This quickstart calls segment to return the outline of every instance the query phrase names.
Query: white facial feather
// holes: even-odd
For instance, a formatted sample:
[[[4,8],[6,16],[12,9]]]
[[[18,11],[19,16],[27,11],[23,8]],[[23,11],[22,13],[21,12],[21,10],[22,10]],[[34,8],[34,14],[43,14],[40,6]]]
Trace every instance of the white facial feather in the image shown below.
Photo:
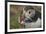
[[[35,10],[29,9],[28,11],[24,11],[25,17],[27,18],[34,17],[35,13]],[[30,12],[30,13],[29,14],[29,12]]]

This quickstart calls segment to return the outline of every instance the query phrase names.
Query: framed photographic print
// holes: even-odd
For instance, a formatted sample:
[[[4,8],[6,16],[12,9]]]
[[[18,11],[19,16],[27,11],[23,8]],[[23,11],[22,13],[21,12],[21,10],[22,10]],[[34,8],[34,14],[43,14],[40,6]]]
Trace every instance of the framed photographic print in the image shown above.
[[[38,32],[46,30],[45,29],[45,6],[44,2],[32,2],[20,1],[5,1],[5,32],[12,32],[16,33],[29,32]]]

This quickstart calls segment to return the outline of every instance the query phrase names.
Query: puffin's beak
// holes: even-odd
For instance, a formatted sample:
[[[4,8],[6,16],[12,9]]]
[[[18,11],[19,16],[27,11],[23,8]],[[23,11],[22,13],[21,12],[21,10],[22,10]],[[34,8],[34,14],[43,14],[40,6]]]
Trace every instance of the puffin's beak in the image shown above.
[[[25,17],[24,16],[20,16],[20,23],[22,20],[23,22]]]

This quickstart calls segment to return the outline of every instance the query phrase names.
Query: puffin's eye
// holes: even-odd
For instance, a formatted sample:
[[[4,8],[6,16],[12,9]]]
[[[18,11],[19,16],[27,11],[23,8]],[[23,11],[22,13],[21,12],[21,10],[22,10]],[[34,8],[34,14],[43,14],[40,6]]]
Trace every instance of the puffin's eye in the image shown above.
[[[29,10],[29,15],[31,13]]]

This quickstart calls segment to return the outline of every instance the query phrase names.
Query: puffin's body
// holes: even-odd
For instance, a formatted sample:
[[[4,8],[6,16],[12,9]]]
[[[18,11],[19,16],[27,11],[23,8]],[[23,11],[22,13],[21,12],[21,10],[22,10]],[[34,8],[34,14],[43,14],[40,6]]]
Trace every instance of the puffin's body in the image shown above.
[[[25,28],[40,28],[41,26],[41,13],[32,8],[28,7],[28,10],[26,6],[27,11],[26,9],[26,11],[24,10],[23,9],[23,13],[25,17],[21,17],[20,21],[21,19],[21,24],[24,24],[25,26]]]

